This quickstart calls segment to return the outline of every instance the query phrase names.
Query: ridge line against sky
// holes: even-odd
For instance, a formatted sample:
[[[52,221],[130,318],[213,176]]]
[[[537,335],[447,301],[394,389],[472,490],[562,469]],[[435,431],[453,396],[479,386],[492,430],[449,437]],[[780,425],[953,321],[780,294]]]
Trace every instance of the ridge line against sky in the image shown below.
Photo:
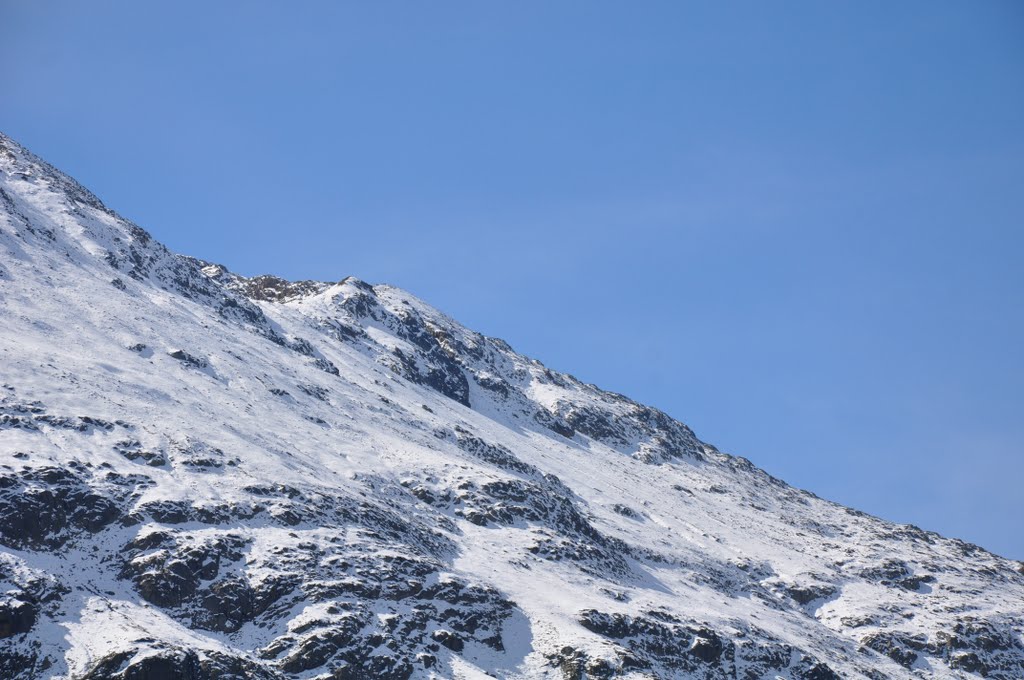
[[[796,3],[780,12],[754,2],[721,7],[659,2],[634,12],[609,3],[503,6],[452,3],[428,8],[312,3],[299,10],[261,2],[238,9],[185,2],[172,7],[57,2],[0,7],[0,54],[7,65],[0,128],[176,251],[224,264],[238,273],[335,280],[348,276],[400,286],[479,332],[499,337],[550,366],[669,412],[706,440],[820,496],[890,519],[960,537],[1010,557],[1024,558],[1019,516],[1024,442],[1024,199],[1024,7],[1017,3]]]

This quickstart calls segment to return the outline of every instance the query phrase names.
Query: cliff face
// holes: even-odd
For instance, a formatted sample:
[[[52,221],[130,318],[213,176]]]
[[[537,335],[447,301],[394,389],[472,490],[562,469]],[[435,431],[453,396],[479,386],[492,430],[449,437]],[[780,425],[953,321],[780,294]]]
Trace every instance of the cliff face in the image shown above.
[[[337,283],[237,276],[224,267],[173,253],[65,176],[0,135],[0,678],[138,679],[500,677],[807,678],[1024,677],[1024,574],[1020,565],[965,543],[874,518],[795,489],[739,458],[721,453],[664,413],[561,374],[463,326],[404,291],[347,278]]]

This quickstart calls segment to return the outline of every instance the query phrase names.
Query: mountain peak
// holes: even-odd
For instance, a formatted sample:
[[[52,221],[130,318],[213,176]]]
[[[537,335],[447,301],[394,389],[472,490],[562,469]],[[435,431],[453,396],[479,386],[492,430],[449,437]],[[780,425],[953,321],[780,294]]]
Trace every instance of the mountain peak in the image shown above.
[[[226,267],[172,252],[65,176],[0,135],[0,347],[3,369],[0,411],[0,676],[17,680],[254,679],[421,678],[920,678],[1024,678],[1024,566],[964,542],[890,522],[820,499],[702,441],[685,425],[656,409],[589,385],[515,352],[509,344],[473,331],[405,291],[348,277],[334,283],[239,276]]]

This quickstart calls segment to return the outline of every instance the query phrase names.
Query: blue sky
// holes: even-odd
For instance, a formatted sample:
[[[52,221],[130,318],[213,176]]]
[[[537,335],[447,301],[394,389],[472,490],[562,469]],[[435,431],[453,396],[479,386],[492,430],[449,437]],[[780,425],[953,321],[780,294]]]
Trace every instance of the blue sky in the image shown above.
[[[1011,557],[1024,558],[1024,163],[1024,3],[994,0],[985,2],[494,3],[166,3],[92,2],[4,3],[0,8],[0,128],[71,174],[174,249],[223,263],[240,273],[335,280],[348,275],[403,286],[466,323],[556,368],[659,407],[692,426],[701,437],[819,495],[892,519],[963,538]]]

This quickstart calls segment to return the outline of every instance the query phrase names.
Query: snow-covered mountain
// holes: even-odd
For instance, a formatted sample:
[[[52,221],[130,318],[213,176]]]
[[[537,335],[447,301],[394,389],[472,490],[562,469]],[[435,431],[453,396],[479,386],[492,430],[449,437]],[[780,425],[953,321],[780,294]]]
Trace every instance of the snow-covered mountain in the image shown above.
[[[241,277],[221,266],[171,252],[66,176],[0,134],[0,677],[142,680],[409,678],[886,678],[953,677],[1024,678],[1024,565],[912,526],[892,524],[794,489],[741,458],[723,454],[663,413],[553,370],[459,324],[403,290],[350,278],[326,282]]]

